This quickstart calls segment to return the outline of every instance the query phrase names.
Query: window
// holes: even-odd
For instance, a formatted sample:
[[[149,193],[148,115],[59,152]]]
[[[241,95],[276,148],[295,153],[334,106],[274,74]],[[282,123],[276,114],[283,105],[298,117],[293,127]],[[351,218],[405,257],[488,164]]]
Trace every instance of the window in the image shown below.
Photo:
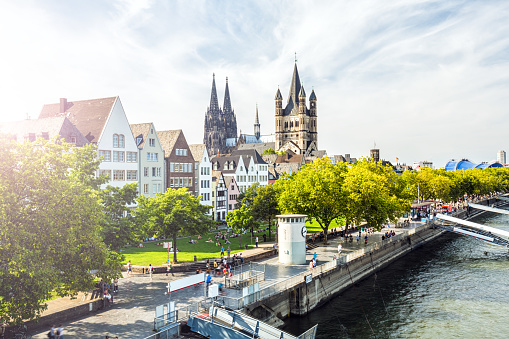
[[[171,162],[170,163],[170,172],[175,172],[175,163]]]
[[[157,189],[157,187],[158,189],[157,184],[153,184],[153,192],[152,193],[154,194],[159,193]]]
[[[172,187],[174,186],[174,178],[170,178],[170,182],[169,186]]]
[[[149,146],[151,147],[155,147],[155,139],[151,138],[149,138]]]
[[[126,159],[127,157],[126,161],[129,162],[137,162],[137,152],[126,152]]]
[[[111,170],[99,170],[98,174],[100,175],[98,176],[107,176],[111,181]]]
[[[148,184],[144,184],[143,191],[144,194],[148,194],[149,192],[149,186]]]
[[[99,157],[103,156],[103,162],[110,162],[111,160],[111,151],[101,150],[99,150]]]
[[[125,171],[123,170],[113,170],[113,180],[116,181],[124,181],[125,179],[124,180]]]
[[[149,175],[149,167],[144,167],[144,177],[148,177]]]
[[[114,134],[113,137],[113,147],[118,148],[124,148],[125,146],[125,139],[124,135],[120,134]]]
[[[158,153],[152,153],[148,152],[147,155],[147,161],[158,161]]]
[[[42,132],[41,137],[46,140],[49,140],[49,133],[47,132]]]
[[[123,162],[126,160],[124,159],[125,153],[123,151],[113,151],[113,162]]]
[[[72,144],[76,145],[76,143],[77,141],[75,136],[71,136],[70,139]]]
[[[127,170],[127,180],[129,181],[133,181],[137,180],[137,171],[135,170]]]

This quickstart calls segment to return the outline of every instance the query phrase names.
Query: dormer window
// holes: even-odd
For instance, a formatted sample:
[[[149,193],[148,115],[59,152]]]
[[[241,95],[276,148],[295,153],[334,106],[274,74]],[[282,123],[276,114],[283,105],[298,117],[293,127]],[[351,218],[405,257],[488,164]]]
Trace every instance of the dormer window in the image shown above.
[[[42,132],[42,133],[41,137],[46,140],[49,140],[49,133],[47,132]]]

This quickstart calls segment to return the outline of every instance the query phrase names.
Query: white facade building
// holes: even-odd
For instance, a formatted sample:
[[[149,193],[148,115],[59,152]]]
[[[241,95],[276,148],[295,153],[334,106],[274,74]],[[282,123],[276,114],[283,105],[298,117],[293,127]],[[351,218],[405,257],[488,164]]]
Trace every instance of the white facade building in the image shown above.
[[[153,197],[158,193],[164,193],[166,185],[165,182],[166,175],[165,177],[164,151],[161,145],[155,128],[153,123],[144,123],[140,124],[131,124],[130,127],[139,151],[139,192],[145,196],[149,197]]]
[[[500,164],[505,165],[507,163],[506,160],[506,152],[503,150],[501,150],[497,152],[497,160]]]
[[[138,182],[139,175],[138,170],[138,149],[132,134],[129,123],[118,96],[114,97],[70,102],[65,99],[60,99],[60,103],[44,105],[39,118],[66,116],[89,141],[97,145],[98,155],[104,157],[98,169],[98,175],[108,175],[109,181],[100,188],[105,188],[106,185],[121,187],[128,183]]]
[[[209,157],[208,152],[204,144],[190,144],[189,148],[195,160],[194,171],[195,169],[195,191],[198,196],[202,196],[201,202],[203,205],[207,205],[212,206],[212,164]],[[213,210],[211,208],[208,214],[212,215]]]

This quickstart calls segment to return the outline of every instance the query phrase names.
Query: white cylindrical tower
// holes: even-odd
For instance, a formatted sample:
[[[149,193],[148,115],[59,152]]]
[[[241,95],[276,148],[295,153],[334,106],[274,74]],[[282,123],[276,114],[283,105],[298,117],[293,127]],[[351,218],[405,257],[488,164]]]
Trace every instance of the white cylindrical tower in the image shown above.
[[[277,215],[278,221],[279,254],[279,262],[285,264],[306,264],[306,251],[305,244],[307,231],[305,225],[305,219],[306,215],[296,214],[289,214],[285,215]]]

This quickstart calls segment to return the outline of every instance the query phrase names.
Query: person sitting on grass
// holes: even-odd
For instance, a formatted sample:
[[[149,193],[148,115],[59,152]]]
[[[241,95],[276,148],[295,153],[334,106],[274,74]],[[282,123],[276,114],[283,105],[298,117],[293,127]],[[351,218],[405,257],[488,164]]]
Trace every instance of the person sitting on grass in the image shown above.
[[[211,238],[209,237],[208,241],[206,241],[210,243],[213,242]]]
[[[202,239],[201,235],[198,235],[197,239],[200,240]]]

